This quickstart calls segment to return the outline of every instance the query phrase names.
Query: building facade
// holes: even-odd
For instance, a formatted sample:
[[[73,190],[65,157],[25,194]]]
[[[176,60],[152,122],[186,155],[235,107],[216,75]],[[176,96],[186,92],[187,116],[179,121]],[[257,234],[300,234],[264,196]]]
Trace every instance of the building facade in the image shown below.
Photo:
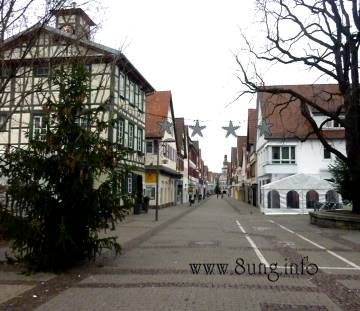
[[[307,120],[302,116],[299,103],[295,101],[279,112],[284,103],[289,100],[289,96],[279,96],[263,93],[258,95],[257,106],[257,126],[256,139],[258,199],[261,209],[266,213],[306,213],[314,208],[314,202],[323,202],[329,199],[338,201],[342,198],[335,193],[333,187],[327,180],[332,177],[329,171],[329,165],[334,163],[335,157],[324,148],[321,142],[315,135],[311,135],[312,129]],[[341,104],[341,98],[335,96],[330,100],[324,100],[328,95],[337,93],[337,85],[297,85],[292,87],[309,98],[329,109],[337,109]],[[310,109],[311,116],[318,125],[324,124],[322,131],[328,142],[339,151],[345,153],[345,133],[343,128],[333,122],[326,122],[327,117],[314,109]],[[286,178],[288,187],[284,188],[284,184],[278,181]],[[265,129],[262,123],[266,122]],[[328,192],[328,198],[324,197]],[[306,141],[302,139],[307,136]]]
[[[127,151],[126,162],[133,170],[120,182],[125,186],[123,190],[130,194],[143,194],[143,185],[145,157],[144,153],[145,129],[145,95],[155,90],[126,57],[120,51],[92,42],[90,36],[91,29],[95,24],[91,19],[82,9],[73,7],[68,9],[62,9],[55,12],[55,28],[48,25],[36,25],[19,34],[4,41],[1,47],[3,58],[1,66],[1,80],[4,87],[1,96],[0,114],[4,124],[0,138],[0,150],[4,150],[8,144],[20,147],[26,146],[28,142],[27,131],[30,137],[35,134],[40,134],[47,130],[47,124],[44,119],[43,109],[48,97],[57,102],[59,95],[59,90],[52,83],[51,77],[60,66],[70,67],[72,63],[83,64],[90,74],[89,88],[85,101],[89,107],[106,106],[102,120],[115,120],[115,125],[108,128],[104,131],[104,137],[119,144]]]
[[[177,204],[179,196],[182,196],[182,186],[181,175],[178,164],[178,145],[174,113],[171,91],[158,91],[151,94],[146,97],[146,162],[145,168],[146,172],[145,176],[146,196],[150,198],[150,206],[153,207],[157,206],[162,207],[172,206]]]

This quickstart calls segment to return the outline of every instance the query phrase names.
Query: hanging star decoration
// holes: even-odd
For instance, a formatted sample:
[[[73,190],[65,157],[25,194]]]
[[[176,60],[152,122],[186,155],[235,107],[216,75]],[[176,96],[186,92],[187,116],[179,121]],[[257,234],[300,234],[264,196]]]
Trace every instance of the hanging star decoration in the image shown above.
[[[196,136],[194,135],[198,135],[202,137],[203,137],[203,135],[201,131],[207,127],[205,126],[200,126],[199,124],[199,120],[196,120],[196,122],[194,126],[189,126],[193,131],[191,135],[191,137]]]
[[[271,136],[271,134],[270,127],[273,126],[269,123],[267,121],[264,117],[261,122],[257,127],[258,128],[260,132],[260,136],[266,135],[267,136]]]
[[[160,131],[166,132],[165,131],[169,134],[172,134],[172,123],[170,123],[165,117],[160,123],[159,121]]]
[[[226,139],[230,134],[236,137],[237,137],[236,132],[236,130],[240,128],[240,126],[233,126],[233,124],[231,120],[228,127],[222,127],[223,129],[227,131],[226,136],[225,135]]]

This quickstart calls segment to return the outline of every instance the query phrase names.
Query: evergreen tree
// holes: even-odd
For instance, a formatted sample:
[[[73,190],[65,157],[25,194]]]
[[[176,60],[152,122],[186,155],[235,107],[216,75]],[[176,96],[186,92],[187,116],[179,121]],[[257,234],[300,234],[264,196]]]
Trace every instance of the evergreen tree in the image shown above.
[[[16,208],[11,211],[7,210],[2,216],[13,244],[13,248],[19,259],[25,262],[29,268],[36,270],[47,270],[58,271],[68,268],[85,259],[92,259],[105,248],[112,249],[118,253],[121,249],[115,237],[99,238],[99,230],[107,229],[123,218],[130,204],[128,198],[119,194],[120,182],[128,170],[124,163],[124,152],[120,146],[105,139],[104,134],[108,128],[114,126],[116,120],[110,120],[107,104],[92,108],[85,103],[88,93],[89,74],[82,64],[73,64],[72,66],[62,67],[54,75],[52,84],[59,89],[59,97],[57,101],[49,99],[43,110],[47,129],[42,132],[33,132],[31,123],[28,135],[29,143],[26,148],[9,147],[0,162],[0,174],[7,179],[8,194]]]

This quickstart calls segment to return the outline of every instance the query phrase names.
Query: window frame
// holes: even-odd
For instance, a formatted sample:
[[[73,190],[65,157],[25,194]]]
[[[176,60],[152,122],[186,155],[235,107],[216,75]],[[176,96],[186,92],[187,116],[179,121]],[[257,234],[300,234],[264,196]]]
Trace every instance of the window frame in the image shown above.
[[[5,65],[0,67],[0,79],[6,79],[10,78],[13,74],[13,70],[15,70],[10,66],[5,66]]]
[[[128,194],[132,194],[133,192],[133,178],[132,173],[129,173],[127,176],[127,192]]]
[[[134,148],[135,132],[135,126],[134,124],[129,122],[128,125],[128,147],[132,149]],[[130,143],[131,141],[131,145]]]
[[[137,151],[142,152],[143,152],[143,130],[142,128],[138,128],[137,131]]]
[[[130,83],[129,98],[129,104],[133,106],[135,106],[135,85],[131,80]]]
[[[296,146],[288,145],[284,146],[271,146],[271,163],[274,164],[296,164]],[[274,159],[274,150],[275,148],[279,148],[279,157],[278,159]],[[287,156],[289,157],[285,158],[283,157],[284,151],[282,150],[287,150]]]
[[[8,131],[7,126],[8,128],[9,114],[5,112],[4,112],[0,112],[0,132],[6,132]],[[3,122],[2,119],[2,118],[4,118]],[[6,122],[3,124],[1,123]]]
[[[142,112],[144,112],[145,102],[145,95],[144,91],[142,91],[139,87],[139,93],[140,91],[139,98],[139,107],[138,109]]]
[[[146,153],[149,154],[153,154],[154,152],[154,142],[152,141],[146,141]],[[151,152],[149,151],[148,150],[148,144],[151,144]]]
[[[129,76],[126,76],[125,83],[125,99],[129,101],[130,93],[130,81],[128,77]]]
[[[33,76],[36,78],[44,78],[49,77],[50,71],[49,64],[47,63],[41,63],[43,64],[39,64],[33,65]],[[46,68],[46,74],[42,72],[42,70],[39,71],[39,69],[43,69]]]
[[[124,132],[125,126],[125,120],[121,118],[120,117],[117,121],[117,133],[116,140],[118,144],[123,145],[124,145],[124,136],[125,130]]]
[[[37,136],[36,131],[35,125],[37,117],[38,118],[40,118],[41,127],[38,128],[40,130],[39,133],[39,138],[40,140],[44,140],[46,134],[49,128],[48,123],[45,116],[43,114],[39,113],[34,113],[32,116],[32,121],[31,130],[32,138],[34,138]]]
[[[124,99],[126,98],[126,75],[122,72],[120,70],[119,79],[119,96]]]

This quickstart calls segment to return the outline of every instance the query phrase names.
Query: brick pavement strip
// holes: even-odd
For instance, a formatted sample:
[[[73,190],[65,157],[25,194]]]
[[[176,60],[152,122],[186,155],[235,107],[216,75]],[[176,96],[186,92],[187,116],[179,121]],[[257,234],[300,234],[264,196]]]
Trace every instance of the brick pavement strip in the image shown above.
[[[339,306],[344,310],[349,311],[360,311],[360,297],[357,293],[357,291],[349,289],[343,284],[337,281],[336,275],[324,273],[323,271],[319,270],[319,272],[310,279],[316,285],[319,290],[327,295],[333,302]],[[291,262],[295,263],[300,261],[303,257],[298,251],[292,248],[285,246],[287,247],[278,248],[277,251],[285,257],[283,258],[288,258]],[[276,246],[276,238],[273,236],[267,236],[266,238],[270,245]],[[228,202],[235,210],[239,211],[238,206],[233,202]],[[354,243],[348,242],[356,251],[358,247],[354,247]],[[336,239],[344,243],[346,241],[340,238]],[[337,235],[335,234],[331,235],[332,238]],[[283,310],[281,309],[275,309],[276,310]]]
[[[281,304],[277,304],[261,303],[261,310],[264,311],[328,311],[328,307],[327,309],[326,306],[316,305],[299,305]]]
[[[10,270],[16,273],[12,266],[9,270],[5,265],[0,265],[0,286],[2,286],[3,293],[7,293],[4,299],[0,300],[0,310],[14,311],[19,310],[33,310],[68,288],[73,287],[82,280],[88,277],[95,268],[94,264],[90,263],[66,273],[42,281],[12,280],[13,276],[4,278],[3,272]],[[146,231],[132,239],[127,239],[123,242],[122,247],[123,253],[137,246],[165,228],[196,209],[199,205],[200,206],[207,201],[203,200],[197,205],[187,208],[184,206],[177,207],[184,210],[169,216],[164,219],[160,218],[160,221],[148,227]],[[108,252],[97,258],[97,265],[101,262],[101,265],[110,260]],[[130,227],[136,222],[136,216],[133,215],[123,223]],[[154,219],[150,213],[147,215],[142,215],[142,221],[151,221]],[[170,207],[166,209],[177,208],[175,207]]]
[[[140,233],[134,238],[133,232],[123,239],[124,255],[112,261],[110,257],[103,261],[104,267],[98,268],[94,265],[86,266],[41,283],[24,293],[22,297],[12,299],[1,305],[0,310],[24,310],[24,301],[28,310],[44,311],[49,310],[103,310],[107,311],[118,310],[214,310],[291,311],[360,310],[359,290],[347,288],[357,286],[357,282],[346,282],[360,280],[360,275],[344,273],[331,274],[320,271],[316,276],[282,276],[277,283],[270,283],[264,275],[240,277],[232,272],[225,276],[192,275],[187,262],[190,258],[200,263],[203,257],[208,262],[223,262],[237,254],[248,258],[254,262],[255,253],[246,240],[246,235],[238,231],[234,222],[237,217],[247,226],[253,225],[264,230],[249,233],[262,250],[272,251],[268,254],[278,253],[279,258],[288,258],[297,263],[302,257],[301,251],[315,251],[309,247],[293,248],[281,243],[281,231],[268,233],[265,223],[269,219],[259,213],[258,209],[229,199],[223,200],[211,199],[209,204],[199,208],[188,208],[183,212],[175,213],[164,211],[160,224],[142,225],[146,217],[132,217],[125,225],[136,229]],[[349,252],[358,248],[354,242],[347,243],[339,238],[337,242],[345,246],[339,250]],[[293,218],[301,230],[302,218]],[[174,263],[178,256],[182,264]],[[339,247],[334,242],[331,247]]]

